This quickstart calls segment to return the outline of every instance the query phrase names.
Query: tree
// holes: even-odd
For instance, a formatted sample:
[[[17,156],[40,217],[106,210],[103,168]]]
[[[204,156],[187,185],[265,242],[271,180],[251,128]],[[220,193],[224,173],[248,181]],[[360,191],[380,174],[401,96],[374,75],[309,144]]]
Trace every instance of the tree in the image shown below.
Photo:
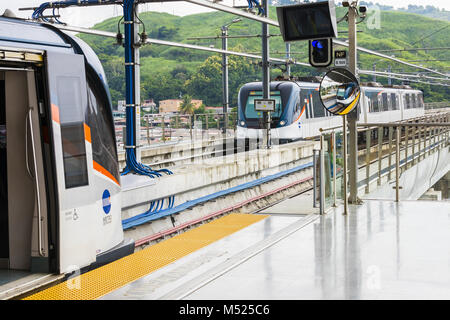
[[[180,109],[181,113],[190,115],[194,114],[195,108],[192,102],[192,97],[189,95],[184,95],[183,98],[183,100],[180,106]]]

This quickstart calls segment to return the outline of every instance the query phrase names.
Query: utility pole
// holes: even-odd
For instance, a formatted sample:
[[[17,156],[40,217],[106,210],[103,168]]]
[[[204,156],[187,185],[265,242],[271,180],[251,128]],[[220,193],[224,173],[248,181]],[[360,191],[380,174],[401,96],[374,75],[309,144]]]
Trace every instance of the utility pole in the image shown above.
[[[263,77],[262,81],[263,93],[263,99],[270,99],[270,76],[269,53],[269,25],[266,23],[262,23],[262,67]],[[263,112],[263,119],[266,124],[266,133],[264,139],[264,145],[267,149],[271,149],[271,134],[270,130],[271,122],[271,112]],[[264,4],[264,17],[268,17],[269,9],[268,0],[263,0]]]
[[[229,101],[229,87],[228,68],[229,64],[228,63],[228,56],[225,52],[222,55],[222,76],[223,98],[223,123],[222,134],[226,134],[228,123]],[[228,30],[229,26],[233,24],[241,21],[241,18],[236,18],[229,23],[221,27],[222,50],[227,51],[228,49]]]
[[[140,43],[139,26],[140,22],[138,19],[139,10],[138,7],[138,3],[135,3],[133,18],[133,36],[134,40],[133,44],[134,48],[134,93],[135,115],[135,130],[134,137],[135,135],[136,159],[139,164],[141,161],[140,136],[141,121],[140,108],[141,104],[140,89],[140,51],[138,46]]]
[[[290,43],[286,43],[286,60],[288,60],[289,61],[291,57],[290,55],[291,53],[290,47]],[[291,74],[291,68],[290,63],[287,63],[286,66],[286,72],[288,77],[290,78]]]
[[[137,18],[135,11],[135,7],[134,0],[125,1],[123,6],[124,14],[125,54],[126,95],[126,126],[127,130],[126,135],[126,142],[124,143],[126,151],[127,166],[131,170],[133,170],[134,159],[139,162],[140,158],[139,142],[140,118],[140,98],[139,55],[139,51],[136,45],[139,40]]]
[[[376,69],[376,63],[373,63],[373,70],[375,73]],[[376,74],[373,74],[373,82],[376,82]]]
[[[223,97],[223,125],[222,132],[225,136],[227,128],[229,102],[228,73],[228,57],[226,53],[222,53],[222,75]],[[221,32],[222,40],[222,50],[227,50],[228,46],[228,38],[227,40],[228,32],[228,25],[226,25],[221,28],[222,34]]]
[[[392,81],[391,77],[388,77],[388,85],[392,85]],[[388,68],[388,73],[391,73],[391,66],[389,63]]]
[[[357,196],[357,184],[358,162],[357,128],[356,124],[358,117],[358,111],[359,105],[348,116],[348,122],[349,140],[348,138],[349,157],[348,161],[349,167],[349,180],[350,194],[348,199],[349,203],[356,204],[360,201]],[[349,7],[348,15],[349,57],[349,69],[358,79],[357,68],[357,43],[356,18],[358,14],[357,1],[352,1]]]

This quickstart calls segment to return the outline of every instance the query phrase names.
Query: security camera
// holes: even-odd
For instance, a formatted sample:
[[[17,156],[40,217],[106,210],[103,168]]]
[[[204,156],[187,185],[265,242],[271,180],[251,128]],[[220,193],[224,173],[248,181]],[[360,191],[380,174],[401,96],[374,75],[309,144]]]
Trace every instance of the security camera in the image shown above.
[[[365,6],[360,6],[359,8],[359,12],[362,13],[366,13],[367,11],[367,7]]]

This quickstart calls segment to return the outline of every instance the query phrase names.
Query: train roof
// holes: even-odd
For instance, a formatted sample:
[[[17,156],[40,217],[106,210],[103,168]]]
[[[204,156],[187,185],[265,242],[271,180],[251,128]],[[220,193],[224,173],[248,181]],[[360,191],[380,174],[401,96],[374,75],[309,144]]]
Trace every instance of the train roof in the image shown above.
[[[308,87],[313,87],[315,88],[319,86],[319,83],[314,82],[284,81],[272,81],[270,82],[271,86],[271,90],[273,90],[280,86],[280,85],[285,86],[296,86],[298,85]],[[255,81],[256,82],[250,82],[243,85],[242,88],[249,88],[252,90],[257,90],[261,89],[262,85],[262,82],[258,81],[259,82]]]
[[[421,90],[415,89],[407,85],[397,85],[385,86],[379,83],[361,83],[360,86],[366,90],[382,91],[387,90],[406,90],[418,92],[422,92]],[[288,86],[298,85],[302,87],[317,88],[320,84],[315,81],[310,82],[306,81],[280,80],[282,81],[271,81],[271,90],[275,89],[281,84]],[[251,82],[245,84],[241,87],[252,90],[261,90],[262,82],[258,81],[259,82]]]
[[[39,23],[31,22],[16,18],[11,18],[0,16],[0,45],[3,46],[23,48],[36,49],[55,50],[60,51],[65,49],[69,51],[72,45],[66,41],[62,35],[48,26]]]
[[[89,66],[96,72],[106,89],[108,88],[105,73],[100,61],[92,48],[79,38],[63,31],[49,24],[34,22],[12,17],[0,16],[0,47],[24,48],[29,49],[49,51],[55,51],[63,53],[68,53],[83,54]]]

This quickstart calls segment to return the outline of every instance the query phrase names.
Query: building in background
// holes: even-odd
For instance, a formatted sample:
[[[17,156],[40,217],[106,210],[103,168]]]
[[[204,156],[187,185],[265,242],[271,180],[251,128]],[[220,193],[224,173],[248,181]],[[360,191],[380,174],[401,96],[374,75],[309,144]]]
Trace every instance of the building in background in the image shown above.
[[[141,106],[141,111],[149,113],[157,113],[156,103],[155,103],[153,99],[147,99],[149,100],[144,100]]]
[[[183,101],[182,99],[169,99],[167,100],[163,100],[159,101],[159,112],[160,114],[171,113],[179,113],[180,111],[180,107]],[[199,108],[203,103],[203,101],[201,100],[192,99],[191,101],[194,106],[195,109]]]
[[[123,112],[127,111],[124,109],[126,109],[125,104],[126,106],[126,101],[124,100],[118,100],[117,107],[116,111]]]

